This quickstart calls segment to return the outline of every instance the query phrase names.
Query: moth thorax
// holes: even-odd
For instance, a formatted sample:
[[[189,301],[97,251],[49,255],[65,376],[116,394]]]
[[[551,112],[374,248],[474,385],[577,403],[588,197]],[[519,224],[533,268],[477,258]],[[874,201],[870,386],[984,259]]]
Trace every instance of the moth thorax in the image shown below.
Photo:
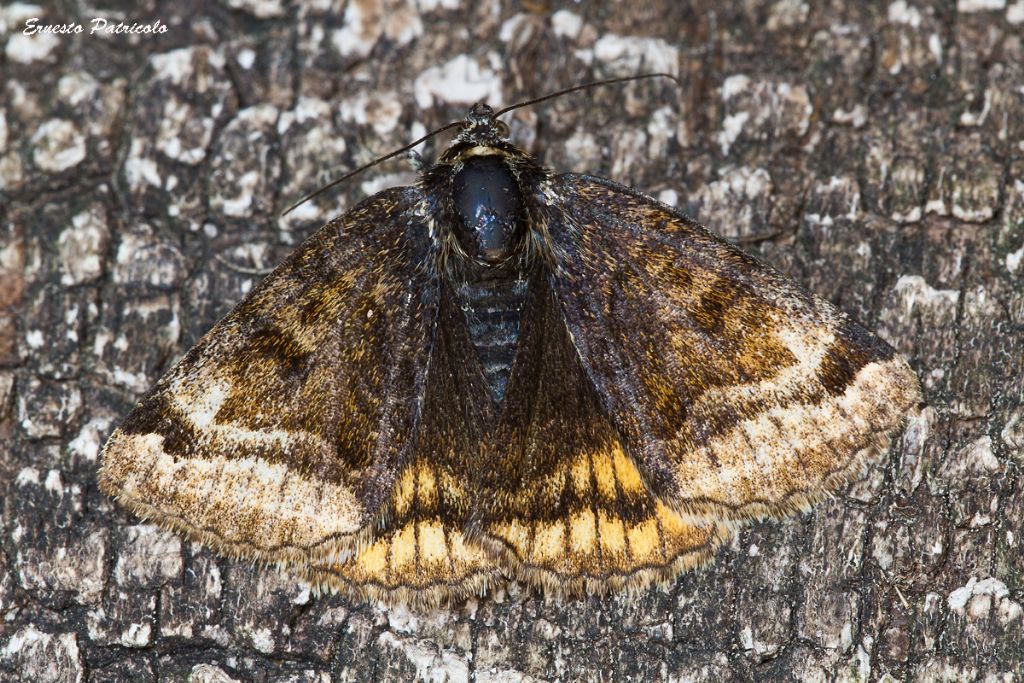
[[[463,250],[476,261],[491,264],[498,264],[512,256],[522,242],[523,226],[523,199],[516,179],[504,162],[503,156],[470,156],[453,178],[453,197],[456,214],[455,236]]]

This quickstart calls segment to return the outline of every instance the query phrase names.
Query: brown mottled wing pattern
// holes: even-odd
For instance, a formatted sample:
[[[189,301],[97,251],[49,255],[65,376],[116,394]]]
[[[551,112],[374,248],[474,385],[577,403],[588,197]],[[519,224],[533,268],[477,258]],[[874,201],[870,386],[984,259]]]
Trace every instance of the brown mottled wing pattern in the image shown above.
[[[652,496],[603,411],[584,371],[541,268],[532,281],[513,375],[496,424],[482,444],[475,476],[477,499],[469,534],[492,552],[501,566],[510,568],[518,577],[555,594],[599,593],[618,588],[634,589],[674,578],[680,571],[705,561],[726,536],[725,529],[713,523],[692,524]]]
[[[451,598],[482,592],[498,576],[494,560],[464,534],[471,509],[483,502],[473,482],[484,465],[479,459],[480,446],[495,415],[479,364],[467,335],[465,321],[447,283],[442,283],[433,349],[429,365],[422,420],[410,456],[397,477],[397,483],[384,510],[383,523],[376,537],[347,562],[325,561],[314,564],[314,577],[328,587],[342,589],[386,602],[433,605]]]
[[[454,289],[459,284],[435,273],[442,262],[429,230],[431,203],[414,187],[383,191],[317,232],[205,336],[141,401],[104,447],[100,487],[134,511],[229,553],[299,566],[319,587],[336,588],[390,602],[432,604],[485,589],[501,570],[554,593],[600,592],[661,582],[706,559],[727,538],[729,522],[792,512],[856,476],[920,397],[916,377],[892,349],[835,309],[665,206],[611,182],[565,174],[543,182],[531,215],[537,249],[506,395],[495,403]]]
[[[100,484],[102,489],[135,512],[205,542],[222,552],[301,565],[348,555],[358,540],[368,538],[380,507],[390,499],[399,467],[406,461],[418,423],[436,313],[438,285],[427,264],[432,257],[427,225],[417,212],[422,194],[413,188],[398,188],[377,194],[315,233],[205,336],[137,405],[104,447]]]
[[[866,461],[887,445],[889,436],[920,398],[918,381],[905,361],[889,346],[836,309],[673,210],[634,191],[602,179],[568,173],[554,178],[543,190],[544,204],[536,220],[543,247],[554,264],[549,279],[575,348],[601,404],[647,484],[665,502],[691,519],[737,520],[789,513],[806,506],[859,475]]]
[[[465,318],[443,284],[436,338],[427,381],[424,414],[415,448],[400,474],[379,534],[350,560],[315,562],[313,575],[322,583],[386,601],[429,605],[483,590],[498,576],[497,568],[555,594],[601,592],[616,588],[638,588],[675,577],[680,571],[705,561],[728,534],[715,523],[691,524],[650,494],[631,459],[627,456],[588,383],[541,270],[536,272],[525,308],[518,353],[507,396],[499,406],[491,401],[481,367],[467,336]]]

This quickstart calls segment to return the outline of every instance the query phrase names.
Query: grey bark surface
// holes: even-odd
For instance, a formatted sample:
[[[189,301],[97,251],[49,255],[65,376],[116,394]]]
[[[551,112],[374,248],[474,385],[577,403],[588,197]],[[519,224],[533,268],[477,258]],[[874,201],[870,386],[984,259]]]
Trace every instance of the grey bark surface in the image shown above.
[[[106,4],[108,18],[167,24],[161,35],[90,35],[83,3],[0,7],[0,563],[0,681],[428,681],[1019,680],[1024,674],[1024,481],[1024,43],[1022,0],[866,3],[749,0],[745,2],[585,4],[482,2],[469,9],[447,0],[150,2]],[[864,481],[801,517],[750,525],[707,568],[639,596],[553,602],[512,583],[487,597],[423,615],[312,595],[303,584],[276,571],[222,558],[122,512],[96,490],[98,448],[144,390],[305,235],[364,195],[413,178],[407,163],[381,166],[283,220],[276,213],[335,172],[363,163],[457,117],[474,98],[505,104],[591,79],[655,70],[678,73],[682,87],[648,81],[555,100],[512,116],[513,139],[553,167],[607,176],[677,205],[731,239],[757,237],[747,248],[875,329],[910,359],[922,379],[927,406]],[[30,15],[46,23],[83,22],[85,34],[23,36]]]

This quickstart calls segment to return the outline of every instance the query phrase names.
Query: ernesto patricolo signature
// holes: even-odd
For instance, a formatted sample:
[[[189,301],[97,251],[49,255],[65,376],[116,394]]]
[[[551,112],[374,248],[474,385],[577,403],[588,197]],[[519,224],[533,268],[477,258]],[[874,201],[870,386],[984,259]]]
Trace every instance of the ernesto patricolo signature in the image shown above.
[[[94,17],[85,24],[74,22],[59,24],[42,24],[37,16],[26,20],[23,34],[27,35],[44,34],[80,34],[88,32],[90,34],[162,34],[167,32],[167,26],[158,20],[148,23],[144,23],[125,21],[111,21],[103,17]]]

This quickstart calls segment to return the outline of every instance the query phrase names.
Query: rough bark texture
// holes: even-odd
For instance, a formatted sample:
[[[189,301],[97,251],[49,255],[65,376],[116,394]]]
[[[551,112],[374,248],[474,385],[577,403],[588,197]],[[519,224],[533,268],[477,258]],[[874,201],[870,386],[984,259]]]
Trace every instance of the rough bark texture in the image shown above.
[[[104,3],[108,20],[160,21],[170,29],[160,36],[92,35],[80,2],[0,8],[0,276],[0,679],[43,681],[614,680],[1014,680],[1023,674],[1024,379],[1024,44],[1024,2],[1017,0],[867,3],[748,0],[681,5],[674,0],[595,6],[487,1],[470,10],[450,0],[229,0],[213,3]],[[652,70],[678,72],[682,87],[652,81],[567,97],[519,112],[511,121],[514,138],[557,169],[595,172],[677,204],[731,238],[770,235],[750,249],[868,324],[907,356],[921,376],[928,406],[864,482],[802,517],[750,526],[704,570],[639,597],[549,603],[514,584],[487,598],[424,616],[311,596],[305,586],[276,572],[220,558],[123,513],[96,490],[97,453],[107,434],[144,390],[301,237],[362,195],[411,177],[407,163],[377,168],[286,221],[275,217],[283,206],[336,171],[358,165],[456,117],[476,98],[505,104],[586,80]],[[83,22],[85,34],[23,36],[24,20],[33,15],[48,23]]]

